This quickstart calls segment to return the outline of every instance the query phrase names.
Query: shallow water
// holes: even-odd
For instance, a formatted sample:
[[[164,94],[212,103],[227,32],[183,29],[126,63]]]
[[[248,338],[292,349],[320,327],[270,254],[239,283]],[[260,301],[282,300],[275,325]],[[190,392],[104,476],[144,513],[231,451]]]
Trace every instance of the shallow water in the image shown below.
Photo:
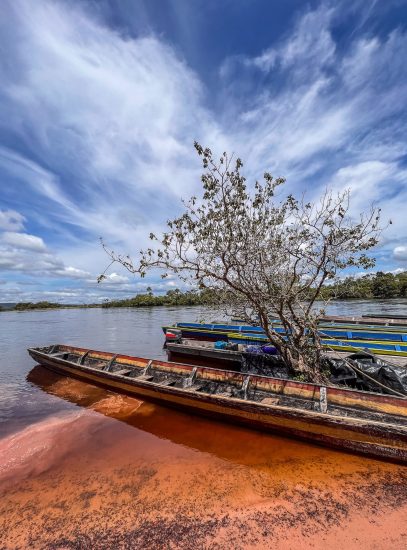
[[[109,392],[88,384],[54,374],[34,364],[25,351],[27,347],[60,342],[86,347],[150,357],[163,357],[161,325],[182,320],[194,321],[210,315],[196,308],[148,308],[128,310],[66,310],[35,312],[7,312],[0,315],[0,548],[316,548],[338,548],[399,549],[407,547],[407,468],[401,466],[330,450],[288,439],[219,423]],[[331,311],[358,314],[391,311],[405,314],[406,306],[395,302],[368,303],[360,301],[334,304]]]

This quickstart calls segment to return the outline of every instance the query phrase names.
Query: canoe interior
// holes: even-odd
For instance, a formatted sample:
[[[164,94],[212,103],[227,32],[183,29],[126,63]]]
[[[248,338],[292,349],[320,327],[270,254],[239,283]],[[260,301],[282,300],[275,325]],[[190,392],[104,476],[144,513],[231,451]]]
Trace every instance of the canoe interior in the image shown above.
[[[236,372],[199,366],[180,364],[97,351],[63,345],[56,345],[46,347],[29,349],[30,355],[40,363],[49,364],[50,360],[74,366],[79,370],[87,369],[102,372],[121,380],[127,380],[130,386],[139,382],[150,383],[156,387],[171,387],[190,393],[230,398],[243,399],[248,402],[320,412],[326,412],[331,415],[384,422],[405,427],[407,415],[407,399],[403,398],[330,386],[326,387],[315,384],[304,383],[295,381],[240,373]]]
[[[326,339],[322,338],[321,340],[322,346],[326,349],[353,351],[355,349],[363,350],[364,349],[376,351],[382,354],[403,357],[407,357],[407,342],[394,342],[375,340],[362,340],[348,339],[350,340]],[[227,336],[228,341],[235,343],[240,343],[248,345],[264,344],[268,342],[266,335],[256,334],[257,335],[241,333],[228,333]]]

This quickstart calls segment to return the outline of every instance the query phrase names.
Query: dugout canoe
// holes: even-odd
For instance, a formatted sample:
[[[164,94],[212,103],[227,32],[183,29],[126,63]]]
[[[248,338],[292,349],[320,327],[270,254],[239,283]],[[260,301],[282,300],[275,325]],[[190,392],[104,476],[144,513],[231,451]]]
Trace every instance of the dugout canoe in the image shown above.
[[[254,428],[272,431],[303,439],[327,446],[407,463],[407,399],[359,391],[239,373],[217,369],[172,363],[62,345],[53,345],[47,347],[29,348],[28,352],[36,362],[54,371],[117,391],[126,393],[227,421],[237,422]]]

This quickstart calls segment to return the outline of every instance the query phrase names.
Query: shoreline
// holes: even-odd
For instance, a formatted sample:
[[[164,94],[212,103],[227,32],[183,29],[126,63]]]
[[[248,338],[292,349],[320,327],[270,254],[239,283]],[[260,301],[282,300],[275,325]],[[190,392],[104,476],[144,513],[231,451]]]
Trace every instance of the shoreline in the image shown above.
[[[215,304],[212,303],[199,303],[144,303],[129,305],[117,305],[95,304],[57,304],[46,307],[40,307],[0,308],[0,313],[6,312],[45,311],[67,309],[134,309],[158,307],[177,307],[181,308],[186,307],[207,307],[209,308]],[[405,301],[407,306],[407,297],[394,297],[390,298],[376,297],[372,297],[366,298],[362,297],[342,298],[339,297],[329,303],[348,302],[354,303],[359,302],[378,302],[399,303]],[[161,297],[153,297],[157,299]]]

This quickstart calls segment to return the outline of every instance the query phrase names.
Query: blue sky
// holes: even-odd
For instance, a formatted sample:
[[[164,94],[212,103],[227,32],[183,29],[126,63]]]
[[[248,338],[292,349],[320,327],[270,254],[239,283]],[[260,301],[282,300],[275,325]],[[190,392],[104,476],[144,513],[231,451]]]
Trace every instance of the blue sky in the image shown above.
[[[144,281],[114,267],[105,283],[98,286],[94,280],[108,263],[99,243],[100,236],[115,249],[135,255],[147,242],[148,233],[160,231],[164,221],[180,211],[180,199],[198,192],[200,165],[192,146],[195,139],[217,151],[234,151],[245,160],[245,175],[252,181],[266,170],[287,177],[287,191],[306,194],[312,201],[328,186],[338,190],[351,188],[353,213],[366,210],[371,203],[381,206],[384,220],[391,218],[394,223],[386,230],[377,249],[378,269],[389,271],[407,269],[407,2],[403,0],[371,1],[219,0],[2,0],[0,8],[0,96],[0,302],[44,299],[67,302],[93,302],[120,296],[130,296],[150,285],[159,293],[177,286],[174,280],[161,281],[157,274]]]

